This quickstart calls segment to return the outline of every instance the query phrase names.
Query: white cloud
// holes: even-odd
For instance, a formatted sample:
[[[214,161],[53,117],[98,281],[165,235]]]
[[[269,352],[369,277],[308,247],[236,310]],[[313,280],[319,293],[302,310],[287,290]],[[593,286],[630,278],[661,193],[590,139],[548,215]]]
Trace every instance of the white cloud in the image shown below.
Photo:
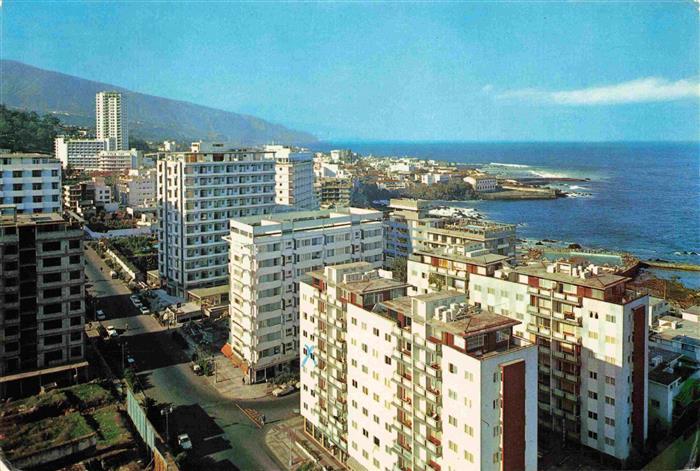
[[[673,82],[662,78],[649,77],[607,86],[585,88],[576,90],[548,91],[531,88],[507,91],[496,96],[498,99],[507,100],[511,99],[533,101],[564,105],[581,105],[585,106],[651,102],[672,101],[684,99],[700,99],[700,83],[697,78],[684,79]]]
[[[487,84],[482,87],[481,91],[485,93],[490,93],[493,89],[494,88],[492,84]]]

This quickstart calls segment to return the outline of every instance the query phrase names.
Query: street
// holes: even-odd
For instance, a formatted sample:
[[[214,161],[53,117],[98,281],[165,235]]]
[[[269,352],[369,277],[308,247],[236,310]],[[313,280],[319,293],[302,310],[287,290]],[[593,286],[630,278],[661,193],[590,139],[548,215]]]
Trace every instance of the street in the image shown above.
[[[207,468],[226,470],[271,470],[280,468],[267,451],[264,438],[265,428],[260,429],[240,409],[252,409],[265,416],[267,425],[294,416],[292,411],[299,408],[299,394],[295,393],[280,399],[269,399],[250,401],[233,401],[222,396],[203,378],[194,374],[186,353],[172,338],[172,331],[163,327],[150,315],[141,315],[129,299],[130,291],[122,281],[109,279],[109,269],[93,250],[86,249],[86,274],[90,281],[88,291],[97,298],[97,309],[103,310],[107,317],[103,325],[113,325],[120,333],[121,343],[113,343],[108,349],[118,365],[123,342],[125,355],[131,355],[136,361],[135,370],[147,396],[153,398],[161,409],[172,406],[174,410],[166,416],[154,424],[165,438],[168,434],[172,445],[178,434],[187,433],[192,441],[194,456],[205,460]],[[88,313],[88,319],[92,319],[93,313]]]

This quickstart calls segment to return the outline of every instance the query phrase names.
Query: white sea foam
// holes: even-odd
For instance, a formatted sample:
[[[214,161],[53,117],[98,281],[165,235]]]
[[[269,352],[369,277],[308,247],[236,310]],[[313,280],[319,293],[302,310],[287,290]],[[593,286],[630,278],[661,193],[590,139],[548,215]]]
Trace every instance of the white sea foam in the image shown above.
[[[572,190],[589,190],[589,188],[582,186],[577,185],[573,185],[569,187]]]
[[[496,162],[492,162],[488,165],[495,166],[507,167],[516,168],[528,168],[531,166],[522,164],[504,163]]]
[[[553,173],[544,171],[540,171],[530,170],[530,173],[535,176],[542,178],[569,178],[567,175],[563,174]]]

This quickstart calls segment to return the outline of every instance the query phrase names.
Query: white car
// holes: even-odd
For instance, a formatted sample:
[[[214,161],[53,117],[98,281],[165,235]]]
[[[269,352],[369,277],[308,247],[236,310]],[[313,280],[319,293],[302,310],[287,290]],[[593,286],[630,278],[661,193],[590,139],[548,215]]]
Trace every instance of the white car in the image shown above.
[[[131,300],[132,304],[138,308],[140,308],[142,305],[141,301],[137,298],[131,298]]]
[[[118,337],[119,334],[118,333],[115,327],[111,325],[108,325],[106,329],[108,336],[108,337],[113,338]]]
[[[150,310],[146,307],[141,305],[139,309],[142,314],[150,314]]]
[[[126,359],[127,365],[130,367],[134,367],[136,363],[135,359],[130,355],[128,355]]]
[[[100,321],[105,320],[106,320],[106,316],[103,310],[97,310],[96,313],[96,319]]]
[[[189,434],[182,434],[178,436],[178,445],[184,450],[189,450],[193,447],[190,439],[188,435]]]

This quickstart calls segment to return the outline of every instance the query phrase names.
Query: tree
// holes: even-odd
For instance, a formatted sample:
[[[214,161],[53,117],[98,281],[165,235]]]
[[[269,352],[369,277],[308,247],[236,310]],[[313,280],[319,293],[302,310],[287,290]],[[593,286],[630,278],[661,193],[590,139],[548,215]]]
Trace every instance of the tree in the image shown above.
[[[393,278],[398,281],[407,282],[407,258],[403,257],[395,257],[393,261],[391,266],[391,270],[393,274]]]
[[[430,273],[428,278],[429,284],[435,287],[437,291],[442,291],[445,286],[445,281],[444,277],[435,273]]]
[[[65,131],[57,117],[48,114],[41,116],[37,113],[18,110],[10,110],[4,105],[0,105],[0,148],[6,148],[13,152],[35,152],[52,153],[54,146],[54,138]]]

